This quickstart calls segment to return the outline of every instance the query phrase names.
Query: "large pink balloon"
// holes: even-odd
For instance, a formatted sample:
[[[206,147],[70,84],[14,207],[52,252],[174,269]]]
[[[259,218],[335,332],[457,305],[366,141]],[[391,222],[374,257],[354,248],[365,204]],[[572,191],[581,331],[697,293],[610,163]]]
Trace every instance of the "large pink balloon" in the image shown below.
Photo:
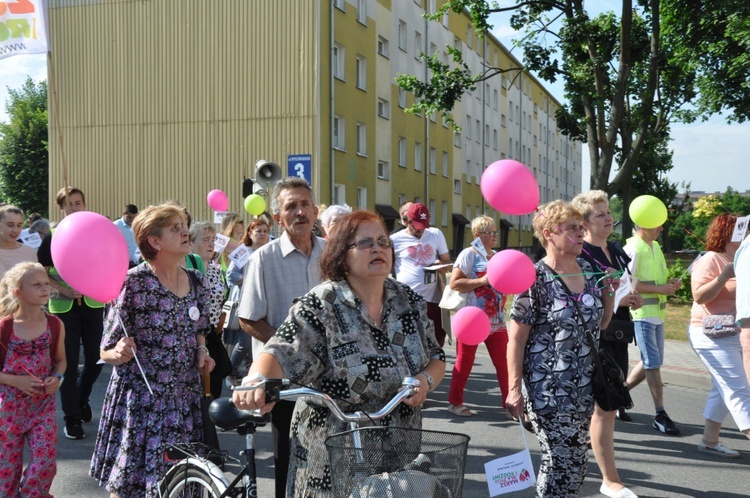
[[[229,200],[227,196],[223,191],[219,190],[211,190],[207,195],[207,202],[210,207],[215,211],[224,212],[228,210],[229,206]]]
[[[489,204],[497,210],[507,214],[516,215],[527,214],[533,212],[539,204],[539,189],[537,181],[529,169],[521,163],[514,160],[505,159],[490,164],[481,176],[480,187],[482,194]]]
[[[528,289],[533,283],[536,277],[534,265],[530,258],[522,252],[511,249],[506,249],[496,254],[492,257],[487,265],[487,273],[488,279],[493,288],[499,292],[505,294],[518,294]]]
[[[457,340],[467,345],[477,345],[485,341],[489,335],[490,331],[490,321],[488,316],[481,308],[470,306],[466,306],[456,312],[452,319],[451,324],[452,331]]]
[[[124,237],[117,227],[108,218],[93,212],[77,212],[67,216],[58,224],[51,241],[51,253],[54,265],[58,273],[73,289],[100,302],[107,302],[119,296],[129,265],[129,254],[127,244]]]

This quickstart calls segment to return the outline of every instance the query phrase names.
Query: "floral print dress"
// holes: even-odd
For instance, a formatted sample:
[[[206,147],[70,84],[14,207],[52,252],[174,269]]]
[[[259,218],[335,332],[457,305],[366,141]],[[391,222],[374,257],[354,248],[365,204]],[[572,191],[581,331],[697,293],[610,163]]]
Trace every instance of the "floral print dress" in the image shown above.
[[[285,376],[297,383],[310,386],[332,396],[345,412],[363,411],[372,412],[381,409],[401,388],[402,379],[419,373],[433,357],[445,362],[445,354],[436,341],[433,322],[428,318],[424,300],[407,286],[389,278],[384,285],[384,300],[382,326],[376,327],[365,307],[346,282],[324,282],[295,302],[288,317],[266,345],[264,352],[271,354],[279,361]],[[312,399],[302,398],[297,401],[292,422],[289,478],[286,496],[307,497],[331,497],[331,476],[324,442],[327,436],[348,430],[348,424],[341,422],[326,408]],[[380,421],[380,425],[421,429],[421,410],[401,403],[390,415]]]
[[[112,349],[124,335],[121,324],[116,318],[117,313],[137,346],[137,354],[154,395],[149,392],[135,360],[114,367],[105,398],[90,473],[110,492],[122,498],[138,498],[158,496],[158,482],[166,473],[165,451],[167,443],[200,441],[203,437],[200,403],[201,387],[197,366],[197,334],[205,335],[209,330],[208,287],[202,284],[202,275],[196,270],[187,269],[191,288],[187,296],[179,297],[163,287],[149,265],[143,264],[129,271],[122,292],[106,318],[101,348],[105,350]]]

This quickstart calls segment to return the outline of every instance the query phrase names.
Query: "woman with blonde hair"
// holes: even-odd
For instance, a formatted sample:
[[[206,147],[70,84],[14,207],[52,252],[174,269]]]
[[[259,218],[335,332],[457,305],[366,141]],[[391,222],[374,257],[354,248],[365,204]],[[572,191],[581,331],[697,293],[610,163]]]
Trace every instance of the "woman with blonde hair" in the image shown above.
[[[501,406],[504,407],[508,391],[508,378],[506,360],[508,338],[504,310],[506,297],[492,288],[489,283],[487,275],[487,265],[490,259],[495,253],[494,246],[498,240],[498,233],[494,220],[487,216],[482,215],[472,219],[471,228],[474,239],[471,244],[458,255],[451,274],[449,286],[457,292],[468,293],[466,305],[482,308],[490,319],[491,326],[489,337],[484,341],[496,371],[502,398]],[[463,403],[463,394],[469,376],[473,367],[475,357],[478,346],[465,344],[457,340],[456,347],[456,355],[448,397],[450,413],[467,418],[473,414]]]
[[[515,297],[508,327],[509,341],[508,350],[509,392],[505,407],[513,417],[519,419],[527,412],[534,427],[543,454],[537,484],[537,496],[577,496],[586,474],[588,428],[594,408],[592,376],[600,327],[606,327],[612,315],[614,297],[599,287],[599,278],[587,262],[579,259],[583,242],[583,215],[568,202],[556,200],[538,208],[533,221],[534,233],[546,251],[545,257],[536,263],[536,280],[528,290]],[[607,289],[619,283],[604,279]],[[589,333],[593,336],[595,343],[591,345]]]

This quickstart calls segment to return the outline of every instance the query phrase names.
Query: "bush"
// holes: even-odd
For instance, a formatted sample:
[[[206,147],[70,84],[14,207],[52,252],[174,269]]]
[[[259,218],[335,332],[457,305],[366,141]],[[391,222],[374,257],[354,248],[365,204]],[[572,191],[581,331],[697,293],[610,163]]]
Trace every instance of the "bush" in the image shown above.
[[[693,299],[691,289],[691,276],[682,263],[680,259],[677,259],[674,264],[668,267],[668,279],[677,278],[682,279],[682,284],[675,294],[669,297],[669,299],[679,303],[692,303]]]

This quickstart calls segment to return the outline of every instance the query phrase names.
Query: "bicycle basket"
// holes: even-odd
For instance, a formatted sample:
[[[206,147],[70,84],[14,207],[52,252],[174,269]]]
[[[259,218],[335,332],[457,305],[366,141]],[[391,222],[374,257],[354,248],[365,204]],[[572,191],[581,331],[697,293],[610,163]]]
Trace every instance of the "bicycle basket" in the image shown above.
[[[463,434],[394,427],[366,427],[331,435],[325,443],[329,456],[333,494],[334,498],[414,498],[418,496],[433,496],[441,498],[460,498],[462,494],[464,473],[469,437]]]

